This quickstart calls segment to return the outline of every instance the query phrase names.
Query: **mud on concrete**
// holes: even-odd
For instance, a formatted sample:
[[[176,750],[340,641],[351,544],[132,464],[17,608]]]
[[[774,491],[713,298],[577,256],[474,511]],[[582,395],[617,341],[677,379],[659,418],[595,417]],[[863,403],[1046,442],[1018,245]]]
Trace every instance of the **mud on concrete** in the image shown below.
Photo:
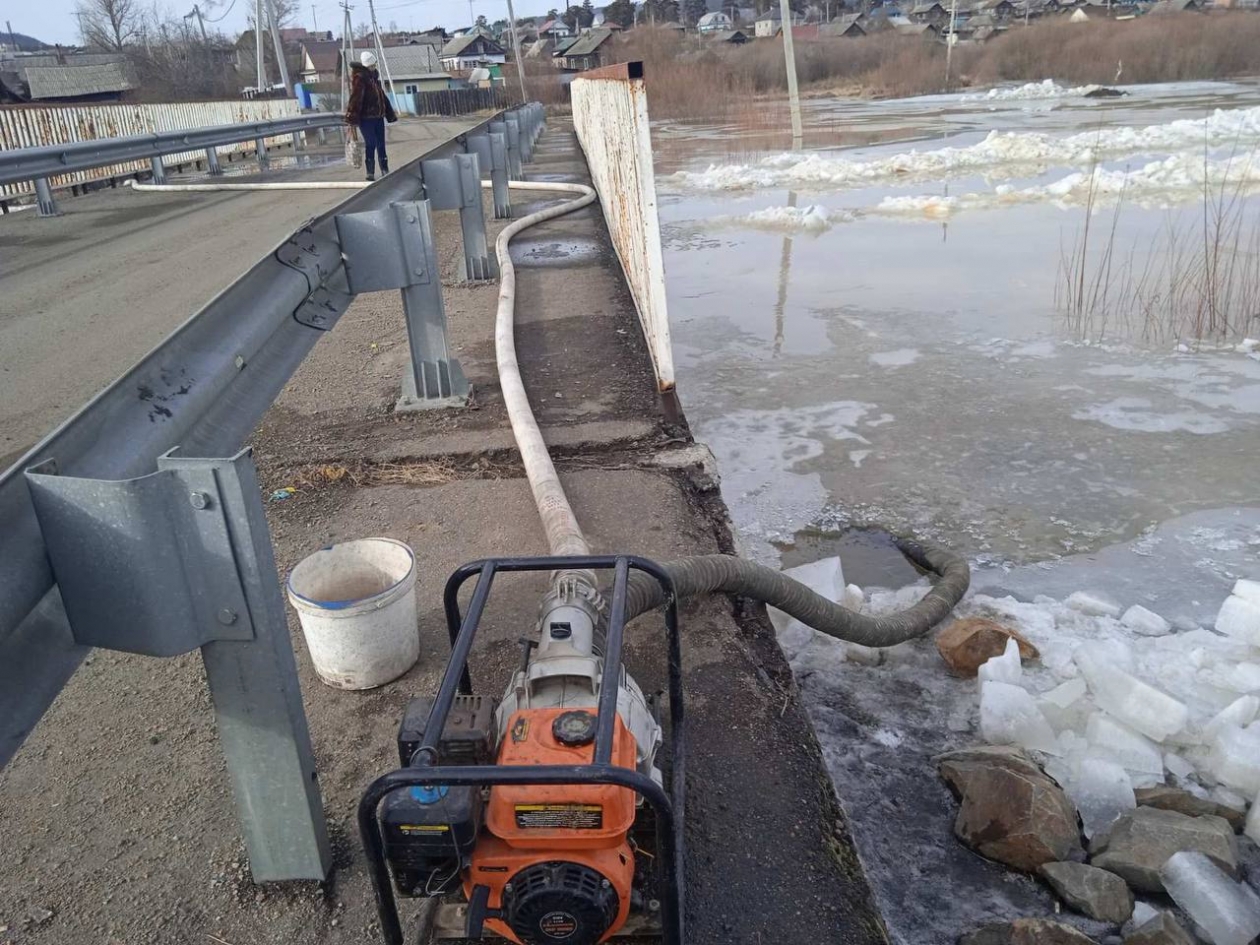
[[[488,555],[543,555],[546,543],[509,432],[494,367],[493,326],[497,287],[448,283],[446,296],[453,348],[476,392],[469,409],[403,415],[392,411],[408,352],[400,301],[390,292],[362,297],[308,359],[263,421],[253,443],[266,495],[292,485],[292,497],[266,503],[281,573],[328,542],[377,534],[405,540],[418,552],[421,660],[404,678],[370,692],[336,692],[317,681],[295,619],[290,624],[337,862],[328,882],[252,885],[198,658],[156,660],[98,651],[87,661],[0,780],[0,943],[357,943],[379,941],[374,905],[353,821],[359,793],[376,775],[394,766],[396,725],[410,696],[434,690],[448,650],[439,594],[446,577],[460,563]],[[760,606],[715,597],[687,604],[682,614],[689,729],[687,834],[688,940],[694,943],[881,943],[886,938],[789,670]],[[590,208],[527,232],[518,253],[518,351],[529,393],[579,519],[596,552],[632,552],[660,560],[733,549],[724,506],[703,464],[666,461],[693,447],[687,427],[663,419],[637,319],[597,209]],[[475,688],[497,694],[519,658],[519,637],[532,633],[541,586],[537,577],[515,576],[497,581],[472,669]],[[628,633],[627,665],[648,691],[664,688],[663,628],[657,615],[637,620]],[[541,139],[532,172],[548,179],[587,179],[571,129],[555,126]],[[437,228],[444,273],[452,280],[459,254],[457,220],[440,213]],[[417,909],[404,901],[404,917],[414,931]]]

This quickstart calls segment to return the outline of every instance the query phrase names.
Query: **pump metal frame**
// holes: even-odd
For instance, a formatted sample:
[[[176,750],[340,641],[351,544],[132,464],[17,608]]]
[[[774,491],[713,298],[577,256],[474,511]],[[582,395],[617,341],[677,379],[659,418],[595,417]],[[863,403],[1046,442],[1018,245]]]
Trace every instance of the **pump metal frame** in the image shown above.
[[[394,789],[413,786],[576,785],[606,784],[632,789],[651,805],[656,815],[658,880],[662,899],[662,934],[664,945],[684,945],[683,891],[685,772],[685,750],[681,647],[673,580],[659,564],[633,555],[607,556],[494,558],[467,563],[453,573],[445,586],[444,604],[452,650],[426,725],[424,739],[412,765],[380,776],[368,787],[358,807],[358,823],[369,867],[386,945],[402,945],[404,939],[384,849],[378,810],[381,800]],[[499,573],[553,571],[564,570],[613,570],[614,577],[600,691],[592,763],[583,765],[476,766],[442,765],[436,751],[457,693],[473,694],[468,661],[495,576]],[[670,720],[670,788],[669,792],[646,775],[611,764],[624,635],[629,571],[642,571],[657,581],[664,590]],[[459,591],[474,575],[477,579],[466,615],[460,615]]]

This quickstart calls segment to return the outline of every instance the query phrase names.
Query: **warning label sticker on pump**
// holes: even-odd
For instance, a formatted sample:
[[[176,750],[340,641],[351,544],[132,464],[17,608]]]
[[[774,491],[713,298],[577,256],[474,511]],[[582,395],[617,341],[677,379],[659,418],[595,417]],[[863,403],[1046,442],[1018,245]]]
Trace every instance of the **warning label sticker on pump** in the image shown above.
[[[557,805],[516,805],[514,809],[517,828],[524,829],[600,829],[603,825],[603,809],[601,805],[581,804],[561,804]]]
[[[437,833],[448,832],[450,828],[446,825],[408,824],[401,824],[397,829],[404,833]]]
[[[555,939],[563,939],[572,936],[577,930],[578,924],[576,918],[568,912],[554,911],[543,916],[539,922],[539,929],[548,936]]]

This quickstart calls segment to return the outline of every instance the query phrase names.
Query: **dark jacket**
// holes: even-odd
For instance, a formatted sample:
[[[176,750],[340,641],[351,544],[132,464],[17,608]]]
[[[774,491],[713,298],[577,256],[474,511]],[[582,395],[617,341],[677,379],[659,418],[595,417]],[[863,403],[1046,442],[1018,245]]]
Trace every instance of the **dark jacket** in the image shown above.
[[[351,83],[345,118],[348,124],[358,124],[363,120],[384,118],[391,123],[397,121],[397,116],[376,72],[358,63],[352,63],[350,67],[351,73]]]

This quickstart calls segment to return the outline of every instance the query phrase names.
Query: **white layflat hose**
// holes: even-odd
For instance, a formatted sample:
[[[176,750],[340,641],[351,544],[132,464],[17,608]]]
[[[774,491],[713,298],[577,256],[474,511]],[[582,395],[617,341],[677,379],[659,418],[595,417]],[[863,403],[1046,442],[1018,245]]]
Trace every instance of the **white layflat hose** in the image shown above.
[[[333,190],[357,190],[368,186],[369,182],[323,181],[268,182],[252,183],[196,183],[162,184],[142,183],[129,179],[125,185],[138,192],[207,192],[230,191]]]

